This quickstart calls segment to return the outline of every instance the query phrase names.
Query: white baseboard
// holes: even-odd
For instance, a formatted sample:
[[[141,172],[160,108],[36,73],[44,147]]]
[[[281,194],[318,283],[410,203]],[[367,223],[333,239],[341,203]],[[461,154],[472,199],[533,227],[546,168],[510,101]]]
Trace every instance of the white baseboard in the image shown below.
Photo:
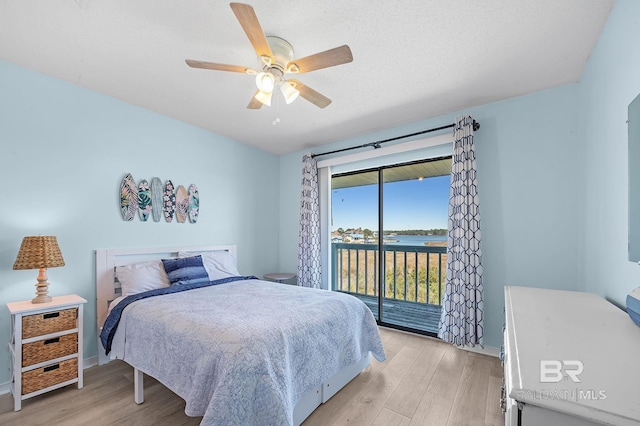
[[[495,347],[487,346],[483,348],[479,346],[473,347],[466,347],[466,346],[461,348],[461,349],[469,351],[495,357],[499,357],[500,353],[500,349]]]
[[[98,356],[88,358],[84,359],[83,369],[86,369],[97,365],[98,363]],[[10,382],[3,382],[5,383],[0,383],[0,395],[2,395],[6,394],[10,392]]]
[[[93,356],[95,357],[85,358],[84,360],[83,369],[85,369],[98,365],[98,356]]]

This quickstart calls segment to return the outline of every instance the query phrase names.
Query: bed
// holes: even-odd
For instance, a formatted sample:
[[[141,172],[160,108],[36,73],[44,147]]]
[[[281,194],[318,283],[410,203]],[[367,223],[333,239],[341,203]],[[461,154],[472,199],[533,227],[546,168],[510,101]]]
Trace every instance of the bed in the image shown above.
[[[236,246],[217,246],[152,249],[96,250],[96,268],[99,362],[103,364],[111,359],[121,359],[134,367],[134,400],[143,403],[143,373],[154,377],[186,401],[185,413],[190,416],[203,416],[202,425],[227,424],[300,424],[321,404],[325,402],[369,365],[371,354],[381,362],[386,358],[373,315],[363,303],[354,297],[342,293],[311,289],[265,281],[239,274],[235,265]],[[146,265],[157,267],[159,259],[165,259],[163,265],[173,282],[166,286],[131,294],[131,281],[147,283]],[[188,269],[192,281],[179,275]],[[134,280],[123,272],[135,270]],[[110,316],[110,303],[119,301]],[[200,271],[206,265],[205,279]],[[210,259],[225,259],[216,264]]]

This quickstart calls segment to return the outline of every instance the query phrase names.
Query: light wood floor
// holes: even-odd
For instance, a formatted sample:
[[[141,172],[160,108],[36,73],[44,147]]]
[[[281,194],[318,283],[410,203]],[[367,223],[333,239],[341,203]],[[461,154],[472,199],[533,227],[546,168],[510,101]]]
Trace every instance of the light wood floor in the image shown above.
[[[331,399],[320,407],[304,422],[304,426],[328,425],[504,425],[498,404],[502,377],[500,361],[496,358],[460,350],[436,340],[386,329],[381,329],[387,359],[383,364],[372,359],[372,364]],[[84,377],[85,387],[81,390],[70,386],[24,401],[20,412],[14,412],[12,395],[0,395],[0,425],[48,425],[88,425],[92,426],[115,425],[198,425],[201,418],[189,418],[184,413],[184,401],[152,378],[145,376],[145,403],[137,406],[133,401],[133,369],[123,362],[115,361],[106,365],[87,369]]]

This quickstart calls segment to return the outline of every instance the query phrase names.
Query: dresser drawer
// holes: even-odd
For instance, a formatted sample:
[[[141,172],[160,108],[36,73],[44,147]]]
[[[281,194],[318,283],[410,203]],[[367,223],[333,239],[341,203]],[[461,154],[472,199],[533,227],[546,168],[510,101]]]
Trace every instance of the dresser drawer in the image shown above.
[[[22,321],[22,338],[24,339],[52,333],[68,330],[76,328],[77,308],[48,312],[32,315],[23,316]]]
[[[61,357],[73,354],[78,352],[78,333],[73,333],[49,339],[36,341],[31,343],[24,344],[22,350],[22,367],[25,367]]]
[[[78,377],[78,362],[77,357],[76,358],[53,364],[40,368],[28,371],[22,373],[22,390],[21,394],[25,395]]]

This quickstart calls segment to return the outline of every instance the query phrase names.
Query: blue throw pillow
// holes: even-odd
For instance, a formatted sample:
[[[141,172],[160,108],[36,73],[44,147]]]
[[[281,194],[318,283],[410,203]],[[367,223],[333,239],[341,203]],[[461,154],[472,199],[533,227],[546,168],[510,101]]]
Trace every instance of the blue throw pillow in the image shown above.
[[[171,285],[186,284],[202,282],[208,282],[209,278],[205,268],[204,268],[201,255],[174,259],[162,259],[163,265],[169,279]]]

